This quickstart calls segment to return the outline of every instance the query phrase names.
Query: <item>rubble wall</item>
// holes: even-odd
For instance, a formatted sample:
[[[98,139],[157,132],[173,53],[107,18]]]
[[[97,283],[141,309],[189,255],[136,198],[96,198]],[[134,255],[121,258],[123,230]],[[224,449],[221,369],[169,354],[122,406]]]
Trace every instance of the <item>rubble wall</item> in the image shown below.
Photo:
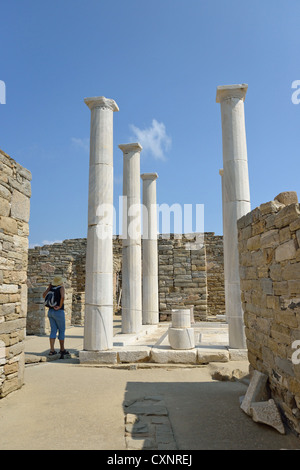
[[[26,333],[27,296],[27,287],[26,283],[28,256],[28,244],[31,186],[31,173],[6,154],[0,150],[0,399],[23,385],[24,367],[24,340]]]
[[[300,340],[300,210],[296,193],[290,192],[280,194],[272,201],[261,205],[240,219],[238,223],[241,293],[244,315],[249,362],[251,367],[267,375],[272,396],[280,408],[283,414],[296,432],[300,433],[300,363],[300,351]]]

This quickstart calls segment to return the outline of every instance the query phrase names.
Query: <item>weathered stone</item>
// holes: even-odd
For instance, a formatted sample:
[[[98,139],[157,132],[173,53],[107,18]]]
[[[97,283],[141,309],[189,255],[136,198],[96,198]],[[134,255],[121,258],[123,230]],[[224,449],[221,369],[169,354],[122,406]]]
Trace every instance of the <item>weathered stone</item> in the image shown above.
[[[269,393],[267,388],[267,384],[268,376],[256,370],[255,369],[251,378],[249,386],[241,404],[241,408],[246,414],[251,415],[251,403],[259,401],[263,401],[269,397]]]
[[[260,240],[261,245],[260,245],[262,249],[265,248],[277,246],[279,243],[279,231],[274,229],[266,232],[261,235]]]
[[[182,350],[162,349],[153,347],[151,351],[151,361],[159,363],[173,363],[192,364],[196,364],[197,360],[197,353],[196,349],[186,350]]]
[[[261,236],[259,235],[255,235],[247,240],[247,249],[251,251],[253,250],[257,250],[260,248],[261,244]]]
[[[275,197],[274,200],[286,206],[294,203],[298,204],[298,200],[297,193],[294,191],[289,191],[285,192],[282,192]]]
[[[274,201],[269,201],[271,202],[264,203],[259,206],[260,211],[262,215],[278,212],[279,209],[283,207],[283,204],[279,202],[279,201],[275,199]]]
[[[11,203],[11,216],[12,218],[21,220],[25,222],[29,222],[30,212],[30,201],[28,197],[24,194],[21,192],[17,190],[13,190],[12,194]]]
[[[280,413],[278,409],[274,400],[272,399],[267,400],[269,401],[255,402],[251,403],[250,411],[253,421],[271,426],[272,427],[282,434],[285,434],[285,428],[281,419]]]
[[[1,204],[0,215],[0,248],[1,252],[0,263],[0,305],[0,360],[2,370],[0,384],[0,398],[22,386],[24,373],[24,343],[27,306],[23,292],[27,291],[26,279],[28,244],[27,237],[28,233],[22,219],[25,213],[25,206],[29,209],[30,184],[29,179],[24,180],[23,175],[27,176],[31,173],[24,169],[6,154],[0,151],[0,193]],[[18,197],[23,203],[21,219],[16,212],[16,200],[13,196],[18,186]]]
[[[16,220],[9,218],[11,217],[0,216],[0,230],[2,229],[5,234],[17,234],[18,232],[18,228]]]
[[[80,351],[79,353],[79,357],[80,363],[85,364],[116,364],[117,362],[117,352],[115,351]]]
[[[275,251],[275,260],[278,262],[285,260],[292,259],[295,257],[296,253],[296,249],[294,240],[292,239],[278,246]]]
[[[286,265],[282,268],[282,278],[285,280],[296,280],[300,279],[300,263],[298,262],[296,263],[290,263]]]
[[[146,347],[142,348],[134,348],[130,349],[130,347],[127,347],[126,350],[122,351],[120,350],[118,353],[120,361],[120,362],[125,363],[137,362],[146,361],[150,358],[150,353],[151,349]]]
[[[274,221],[275,227],[280,228],[288,225],[292,222],[299,218],[300,213],[298,204],[293,204],[286,206],[280,211],[275,215]]]
[[[227,349],[225,347],[224,349],[220,348],[211,348],[199,347],[201,348],[197,348],[197,362],[201,364],[207,364],[213,362],[228,362],[229,360],[229,353]]]

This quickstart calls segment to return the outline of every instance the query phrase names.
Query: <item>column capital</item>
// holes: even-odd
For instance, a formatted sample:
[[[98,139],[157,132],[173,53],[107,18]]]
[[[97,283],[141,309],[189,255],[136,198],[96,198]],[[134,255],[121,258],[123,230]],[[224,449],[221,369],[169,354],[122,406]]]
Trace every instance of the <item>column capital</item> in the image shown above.
[[[245,100],[245,96],[247,92],[248,86],[247,84],[238,84],[234,85],[229,85],[219,86],[217,87],[216,102],[220,103],[227,99],[236,98],[244,101]]]
[[[156,173],[143,173],[142,175],[141,173],[141,178],[143,181],[146,180],[153,180],[153,181],[157,179],[158,178],[158,174]]]
[[[107,108],[113,111],[119,111],[119,108],[115,101],[111,99],[108,99],[102,96],[98,96],[100,97],[93,97],[85,98],[84,101],[87,106],[92,110],[94,108]]]
[[[134,152],[139,152],[142,150],[142,146],[138,143],[129,143],[127,144],[120,144],[118,147],[122,150],[124,154],[126,154]]]

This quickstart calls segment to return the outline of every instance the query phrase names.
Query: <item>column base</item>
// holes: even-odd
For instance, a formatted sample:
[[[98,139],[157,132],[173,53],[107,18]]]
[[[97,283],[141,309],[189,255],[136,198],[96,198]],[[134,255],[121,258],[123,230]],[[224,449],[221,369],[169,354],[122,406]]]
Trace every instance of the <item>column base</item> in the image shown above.
[[[169,343],[172,349],[179,350],[185,350],[194,349],[195,347],[194,329],[192,328],[176,328],[170,327],[168,331],[168,335]]]

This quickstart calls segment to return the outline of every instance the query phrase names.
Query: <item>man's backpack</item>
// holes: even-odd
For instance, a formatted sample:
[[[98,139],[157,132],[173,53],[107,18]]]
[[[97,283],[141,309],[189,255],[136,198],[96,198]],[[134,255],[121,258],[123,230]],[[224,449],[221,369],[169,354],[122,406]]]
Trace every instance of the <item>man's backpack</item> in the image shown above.
[[[49,308],[52,308],[59,305],[60,299],[60,290],[61,286],[56,286],[58,287],[52,287],[50,291],[47,294],[45,298],[44,305]]]

